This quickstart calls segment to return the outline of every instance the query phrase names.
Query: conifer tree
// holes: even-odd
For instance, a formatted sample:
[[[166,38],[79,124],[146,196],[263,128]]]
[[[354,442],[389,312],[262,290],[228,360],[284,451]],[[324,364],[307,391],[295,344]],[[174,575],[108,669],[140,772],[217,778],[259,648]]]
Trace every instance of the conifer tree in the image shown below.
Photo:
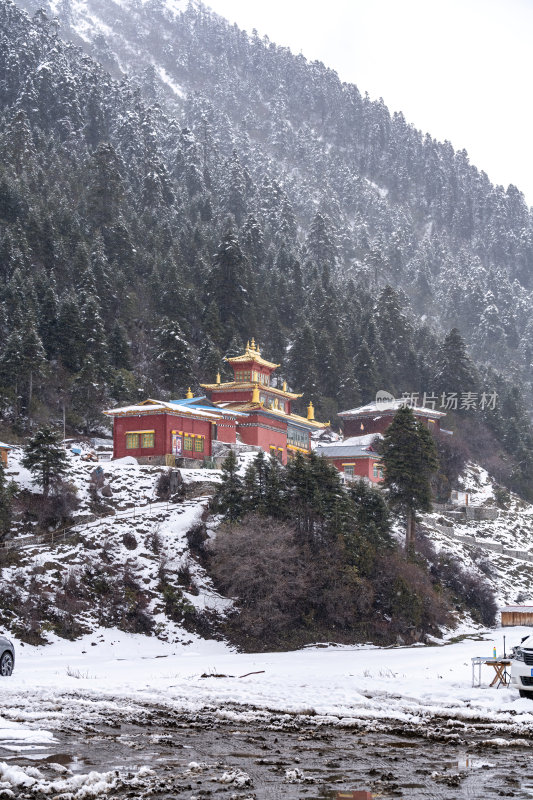
[[[27,408],[30,409],[33,395],[34,380],[43,374],[46,363],[46,355],[41,340],[37,331],[35,321],[32,314],[28,314],[23,325],[21,339],[21,371],[22,375],[25,379],[27,388]]]
[[[114,147],[108,142],[100,143],[92,155],[89,164],[90,179],[88,204],[92,222],[96,228],[113,225],[118,216],[120,205],[124,192],[122,174],[124,167]]]
[[[157,353],[157,361],[160,368],[163,384],[166,389],[172,392],[184,395],[187,389],[193,382],[191,348],[184,335],[178,323],[167,318],[163,318],[162,323],[155,333]]]
[[[58,353],[65,367],[71,372],[77,372],[81,367],[85,346],[84,335],[79,305],[75,295],[70,293],[63,296],[60,300],[57,327]]]
[[[375,396],[378,389],[377,377],[377,373],[374,360],[367,345],[365,340],[363,340],[358,351],[354,361],[354,375],[360,389],[362,403],[369,403]]]
[[[417,511],[429,511],[431,507],[431,492],[430,479],[438,467],[436,448],[430,433],[422,424],[417,422],[412,410],[405,405],[397,411],[380,444],[379,449],[384,468],[384,483],[390,507],[406,517],[406,550],[410,552],[414,550],[415,532],[415,516]]]
[[[6,478],[4,466],[0,460],[0,542],[5,539],[10,530],[12,514],[12,499],[14,491],[14,484],[8,485]]]
[[[265,507],[265,499],[268,468],[268,463],[264,451],[260,450],[253,461],[249,464],[244,477],[244,487],[247,509],[264,513]]]
[[[109,338],[109,354],[112,366],[119,369],[131,370],[131,363],[129,350],[129,346],[125,330],[118,320],[116,320],[111,331]]]
[[[264,500],[264,513],[274,517],[283,518],[286,513],[286,479],[285,472],[277,459],[273,457],[269,457],[267,464],[265,479]]]
[[[217,493],[217,506],[229,522],[235,522],[242,514],[245,510],[245,504],[243,486],[243,482],[241,478],[238,474],[238,462],[234,451],[230,450],[229,454],[221,464],[222,478],[219,490]]]
[[[72,387],[72,408],[81,422],[81,426],[86,434],[93,432],[103,421],[102,411],[106,408],[109,398],[107,384],[100,367],[90,354],[84,358],[82,368],[74,379]]]
[[[39,429],[29,441],[25,448],[22,465],[31,472],[38,484],[42,487],[44,498],[48,497],[50,491],[56,489],[67,472],[68,468],[68,462],[66,454],[62,446],[60,435],[46,426]]]
[[[106,377],[109,364],[109,357],[106,333],[100,312],[99,302],[95,296],[89,294],[86,298],[81,310],[81,326],[86,355],[92,356],[93,361],[100,371],[102,377]]]
[[[254,306],[255,302],[253,285],[248,262],[242,251],[235,232],[230,228],[224,235],[214,259],[213,266],[209,279],[208,298],[209,303],[214,302],[218,309],[224,337],[223,346],[226,346],[233,336],[237,333],[246,339],[255,328]]]
[[[435,357],[435,367],[433,377],[433,384],[437,393],[449,393],[456,392],[460,398],[462,392],[474,391],[477,387],[478,379],[474,365],[467,353],[465,343],[457,328],[453,328],[445,338]]]

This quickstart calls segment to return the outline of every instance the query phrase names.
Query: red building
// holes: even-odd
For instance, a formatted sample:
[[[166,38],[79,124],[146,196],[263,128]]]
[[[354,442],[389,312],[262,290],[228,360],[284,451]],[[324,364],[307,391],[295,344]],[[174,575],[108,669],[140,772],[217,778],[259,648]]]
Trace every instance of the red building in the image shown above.
[[[235,442],[236,415],[205,405],[190,403],[193,397],[180,401],[165,402],[149,399],[138,405],[108,410],[103,413],[113,418],[113,432],[114,458],[121,458],[128,455],[144,461],[149,461],[169,455],[194,459],[201,459],[212,456],[212,441]]]
[[[383,469],[380,463],[380,457],[373,446],[373,440],[380,437],[372,435],[351,438],[340,442],[317,447],[316,453],[324,457],[342,473],[347,482],[363,478],[373,483],[380,483],[383,479]]]
[[[316,452],[327,458],[344,476],[347,481],[363,477],[376,484],[383,480],[383,469],[373,443],[376,438],[382,436],[392,421],[396,412],[406,401],[400,400],[393,400],[389,402],[374,402],[361,407],[342,412],[338,416],[343,419],[345,438],[342,442],[328,446],[318,448]],[[415,416],[429,428],[440,431],[440,420],[447,414],[424,407],[410,406]]]
[[[114,458],[130,455],[143,460],[163,459],[169,456],[196,459],[212,456],[213,442],[242,443],[258,446],[284,463],[298,451],[306,453],[310,451],[310,435],[313,430],[325,428],[329,423],[315,422],[312,402],[308,406],[306,418],[292,413],[291,402],[302,396],[289,391],[284,381],[281,389],[273,385],[272,374],[279,365],[266,361],[252,339],[243,355],[228,360],[234,371],[234,380],[222,383],[218,374],[215,384],[202,384],[208,396],[194,398],[190,390],[186,399],[166,402],[149,399],[138,405],[108,410],[104,413],[113,418]]]
[[[406,402],[399,399],[388,402],[379,403],[373,402],[361,407],[341,412],[337,415],[343,420],[345,437],[351,437],[379,433],[383,434],[391,423],[396,412]],[[425,424],[429,429],[440,430],[440,421],[442,417],[446,416],[445,412],[436,411],[425,407],[412,405],[411,409],[417,419]]]

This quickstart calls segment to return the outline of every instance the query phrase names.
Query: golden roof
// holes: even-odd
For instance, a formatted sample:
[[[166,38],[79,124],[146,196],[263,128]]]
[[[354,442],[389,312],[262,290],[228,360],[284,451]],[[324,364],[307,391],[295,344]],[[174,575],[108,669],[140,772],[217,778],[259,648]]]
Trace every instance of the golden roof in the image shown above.
[[[249,413],[256,411],[262,411],[282,419],[287,422],[293,422],[309,428],[323,429],[329,426],[331,422],[323,423],[292,413],[288,414],[278,409],[267,407],[260,403],[246,402],[242,403],[236,402],[234,403],[225,403],[223,407],[235,411],[239,411]]]
[[[262,358],[259,348],[256,347],[254,338],[251,339],[251,345],[248,341],[243,355],[224,359],[231,364],[236,364],[247,363],[251,361],[271,369],[277,369],[280,365],[266,360]]]
[[[216,391],[246,389],[254,389],[255,386],[258,386],[260,391],[265,391],[283,397],[290,399],[296,399],[302,397],[302,394],[299,394],[281,390],[277,388],[259,383],[249,381],[245,382],[229,381],[231,382],[207,384],[199,384],[203,388],[212,391]]]

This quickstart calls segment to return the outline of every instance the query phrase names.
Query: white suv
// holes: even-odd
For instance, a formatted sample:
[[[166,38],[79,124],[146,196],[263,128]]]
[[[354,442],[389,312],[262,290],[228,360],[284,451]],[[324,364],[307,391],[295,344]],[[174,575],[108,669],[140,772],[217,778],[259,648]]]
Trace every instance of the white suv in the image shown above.
[[[511,655],[512,662],[511,667],[511,684],[517,688],[521,697],[528,697],[533,699],[533,635],[523,638],[521,644],[513,649]]]

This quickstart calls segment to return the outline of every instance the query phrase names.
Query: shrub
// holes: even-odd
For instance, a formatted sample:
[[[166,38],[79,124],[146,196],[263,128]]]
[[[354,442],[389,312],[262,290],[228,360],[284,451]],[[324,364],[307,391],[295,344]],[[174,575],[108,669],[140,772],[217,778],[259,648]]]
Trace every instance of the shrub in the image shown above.
[[[424,536],[420,534],[418,542],[418,550],[428,561],[431,573],[435,582],[440,584],[452,594],[458,602],[463,603],[478,622],[488,626],[494,626],[498,609],[491,584],[483,576],[465,568],[457,557],[448,552],[444,551],[437,553],[432,543]],[[478,566],[486,574],[490,567],[486,560],[482,560]]]
[[[128,531],[128,532],[124,533],[122,537],[122,541],[124,545],[128,550],[132,551],[137,548],[137,540],[135,536],[132,532]]]
[[[375,583],[376,599],[376,606],[379,611],[391,618],[389,631],[408,640],[419,639],[426,633],[438,634],[440,626],[449,624],[450,616],[446,599],[437,593],[427,572],[423,567],[405,558],[398,552],[385,554],[380,560]]]
[[[157,497],[162,501],[169,500],[171,493],[171,470],[169,469],[160,474],[157,481],[155,491]]]

